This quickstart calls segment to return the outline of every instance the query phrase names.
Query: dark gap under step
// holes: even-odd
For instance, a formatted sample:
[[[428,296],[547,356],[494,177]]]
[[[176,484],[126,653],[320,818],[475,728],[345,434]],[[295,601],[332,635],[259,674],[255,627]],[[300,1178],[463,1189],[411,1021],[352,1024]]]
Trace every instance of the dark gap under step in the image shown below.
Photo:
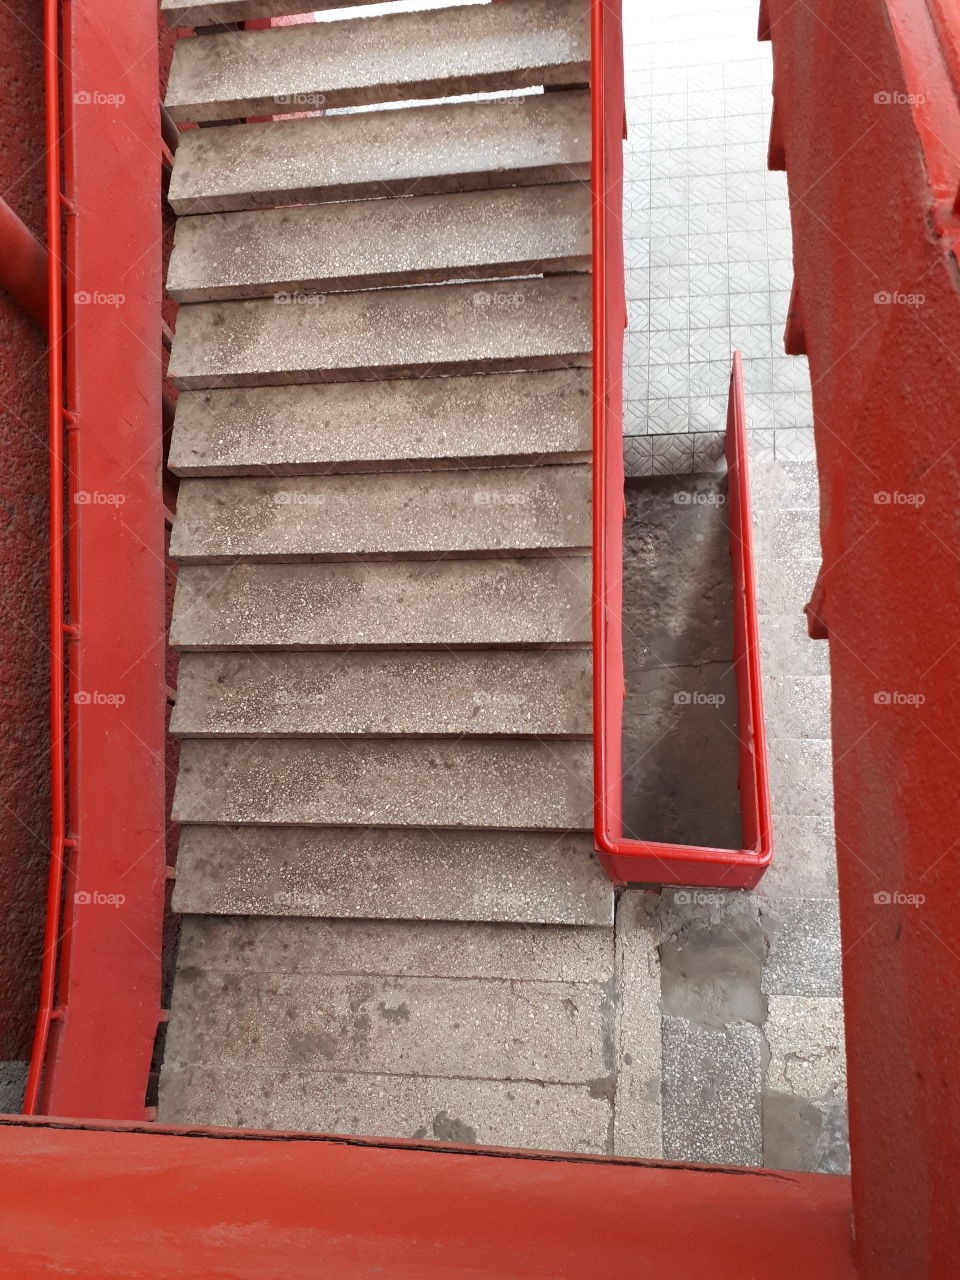
[[[623,816],[625,837],[673,844],[741,848],[741,818],[738,786],[738,706],[733,654],[733,592],[725,474],[636,479],[627,481],[624,537],[623,630],[626,696],[623,736]]]

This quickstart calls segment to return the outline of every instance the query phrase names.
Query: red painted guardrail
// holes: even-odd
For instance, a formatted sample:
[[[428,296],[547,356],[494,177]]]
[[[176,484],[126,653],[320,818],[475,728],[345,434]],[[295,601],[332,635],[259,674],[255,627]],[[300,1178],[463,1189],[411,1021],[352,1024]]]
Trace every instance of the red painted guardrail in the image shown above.
[[[772,844],[751,531],[742,361],[736,354],[731,381],[726,443],[734,598],[734,657],[738,692],[742,847],[735,850],[678,845],[624,838],[622,828],[622,721],[624,690],[622,637],[623,451],[623,337],[626,321],[622,227],[623,183],[623,143],[626,133],[621,0],[592,0],[592,118],[594,398],[593,580],[595,840],[600,859],[611,878],[619,883],[685,884],[749,888],[757,883],[771,859]]]

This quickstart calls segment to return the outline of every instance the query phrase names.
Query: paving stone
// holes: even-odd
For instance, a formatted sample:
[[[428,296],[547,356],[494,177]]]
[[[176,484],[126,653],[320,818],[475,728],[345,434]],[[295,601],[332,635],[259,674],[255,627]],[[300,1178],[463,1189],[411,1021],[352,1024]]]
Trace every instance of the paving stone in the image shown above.
[[[313,202],[415,195],[590,179],[591,117],[589,92],[571,91],[485,102],[471,102],[197,129],[181,133],[169,189],[169,201],[176,214],[205,213]]]
[[[833,898],[837,893],[837,863],[833,821],[829,815],[809,816],[775,814],[773,822],[773,861],[756,890],[762,899]]]
[[[750,468],[751,494],[752,511],[809,509],[815,511],[819,510],[819,488],[817,466],[810,462],[792,462],[781,460],[753,463]]]
[[[663,1157],[661,1083],[662,1071],[661,1012],[659,895],[630,890],[621,894],[617,909],[616,942],[617,966],[616,1060],[617,1068],[614,1127],[614,1154],[658,1160]]]
[[[459,921],[527,921],[548,924],[609,925],[612,921],[614,887],[594,856],[592,837],[530,833],[349,828],[332,829],[195,826],[182,829],[173,904],[177,912],[225,915]],[[401,924],[404,934],[418,939],[423,932]],[[529,948],[551,929],[527,938]]]
[[[591,544],[591,467],[544,467],[275,478],[258,477],[189,479],[181,482],[169,554],[182,563],[227,563],[237,558],[291,562],[358,555],[463,555],[557,549],[586,550]]]
[[[159,1118],[163,1123],[367,1135],[385,1137],[596,1154],[607,1154],[611,1103],[588,1085],[538,1084],[524,1081],[466,1080],[350,1073],[266,1073],[253,1071],[165,1065],[161,1079]]]
[[[767,730],[770,736],[829,739],[831,730],[830,715],[830,676],[800,677],[789,675],[776,675],[768,668],[763,674],[764,710]]]
[[[771,800],[775,813],[815,817],[831,815],[833,808],[833,787],[831,746],[829,740],[768,738]]]
[[[198,304],[180,308],[169,374],[182,387],[215,387],[347,381],[455,373],[589,365],[592,346],[590,279],[574,275],[543,279],[315,295],[319,305],[263,299]]]
[[[809,997],[839,997],[841,993],[841,952],[838,902],[834,899],[777,900],[765,899],[761,909],[761,921],[769,942],[769,952],[763,975],[763,990],[771,995]]]
[[[769,1168],[793,1171],[850,1176],[850,1160],[847,1109],[843,1103],[816,1103],[790,1094],[764,1093],[762,1106],[764,1165]]]
[[[580,182],[550,186],[400,199],[385,199],[180,218],[167,278],[167,291],[179,302],[284,296],[294,303],[300,293],[335,289],[376,288],[397,284],[589,270],[591,259],[591,210],[589,186]]]
[[[761,1085],[762,1029],[749,1023],[731,1024],[721,1028],[704,1026],[665,1014],[663,1018],[663,1127],[664,1157],[669,1160],[757,1167],[763,1164],[760,1095]]]
[[[170,467],[180,476],[268,472],[273,475],[332,471],[389,470],[400,465],[422,466],[477,462],[487,464],[501,459],[562,461],[588,459],[591,447],[592,397],[590,370],[574,369],[528,373],[301,386],[232,389],[183,392],[178,399],[170,456]]]
[[[592,744],[571,741],[543,742],[515,739],[216,740],[188,739],[182,743],[173,817],[179,822],[270,825],[469,827],[514,829],[591,830],[593,825]]]
[[[590,736],[592,729],[592,661],[587,650],[553,650],[543,651],[373,652],[328,653],[184,654],[179,663],[177,700],[171,720],[171,732],[180,736],[253,737],[327,735],[487,735]]]
[[[591,638],[591,563],[587,556],[549,559],[354,564],[193,566],[180,569],[170,643],[185,648],[312,648],[360,646],[531,644],[588,644]]]
[[[761,663],[764,674],[778,680],[787,678],[821,680],[829,677],[829,648],[827,642],[811,640],[808,636],[806,618],[800,610],[785,616],[763,615],[760,620],[760,637]]]
[[[838,997],[815,998],[791,995],[771,995],[765,1032],[771,1056],[766,1073],[765,1087],[772,1092],[792,1094],[816,1101],[843,1101],[846,1097],[846,1067],[842,1000]]]
[[[252,20],[302,13],[302,0],[161,0],[161,12],[171,27],[207,26],[222,23]],[[311,0],[312,11],[327,10],[365,5],[380,2],[380,0]]]
[[[518,0],[500,10],[485,6],[456,6],[448,9],[387,13],[373,22],[364,17],[330,24],[303,23],[271,30],[209,34],[176,43],[165,106],[176,121],[208,121],[497,91],[544,85],[588,83],[590,48],[589,8],[578,0]]]
[[[598,985],[461,979],[262,973],[223,975],[179,967],[166,1042],[167,1063],[287,1071],[355,1071],[387,1074],[530,1080],[557,1083],[587,1083],[610,1074],[609,998]]]
[[[532,927],[528,924],[421,922],[412,929],[406,920],[368,920],[248,919],[232,917],[184,919],[178,961],[185,968],[256,976],[257,971],[293,974],[482,979],[552,983],[610,984],[614,968],[614,941],[612,928]]]

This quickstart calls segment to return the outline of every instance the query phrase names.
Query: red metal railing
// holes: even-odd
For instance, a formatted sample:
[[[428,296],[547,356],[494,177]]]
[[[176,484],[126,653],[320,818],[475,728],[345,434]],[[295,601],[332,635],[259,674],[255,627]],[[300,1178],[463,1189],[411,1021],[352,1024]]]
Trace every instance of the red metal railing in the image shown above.
[[[742,849],[736,850],[674,845],[622,837],[622,721],[624,690],[622,638],[622,564],[623,486],[622,403],[623,335],[626,323],[622,229],[623,171],[622,140],[626,137],[621,0],[592,0],[592,42],[594,419],[593,604],[595,804],[594,841],[610,877],[621,883],[666,883],[745,887],[756,884],[771,859],[771,832],[750,519],[742,364],[736,355],[731,382],[726,446],[729,471],[729,503],[734,590],[734,648],[739,708]]]

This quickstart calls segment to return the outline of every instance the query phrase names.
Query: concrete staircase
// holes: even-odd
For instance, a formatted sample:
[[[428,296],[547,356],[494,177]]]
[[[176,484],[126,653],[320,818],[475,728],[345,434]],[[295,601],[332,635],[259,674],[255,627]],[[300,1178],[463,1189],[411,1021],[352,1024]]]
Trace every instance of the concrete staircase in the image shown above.
[[[171,552],[181,565],[170,639],[183,655],[172,730],[183,739],[174,817],[183,824],[174,906],[184,917],[160,1093],[162,1121],[349,1132],[601,1152],[612,1150],[615,1077],[613,890],[593,856],[591,710],[591,375],[589,26],[587,0],[514,0],[254,31],[211,30],[178,42],[167,103],[176,120],[212,125],[183,133],[169,190],[179,221],[167,286],[181,304],[170,368],[181,389],[169,465],[182,478]],[[163,0],[173,25],[232,23],[298,11],[290,0]],[[349,112],[250,124],[245,116],[343,108]],[[429,104],[431,98],[520,91],[524,95]]]

